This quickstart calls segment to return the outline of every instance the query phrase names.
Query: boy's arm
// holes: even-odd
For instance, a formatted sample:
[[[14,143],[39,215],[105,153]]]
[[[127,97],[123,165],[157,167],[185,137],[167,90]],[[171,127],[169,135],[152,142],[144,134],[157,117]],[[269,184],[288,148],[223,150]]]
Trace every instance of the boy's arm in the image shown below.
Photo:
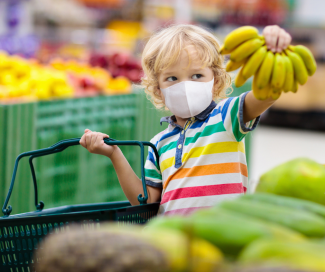
[[[135,173],[124,156],[122,152],[118,146],[114,145],[105,145],[103,138],[109,138],[109,135],[103,133],[90,131],[89,129],[86,129],[84,134],[80,140],[80,144],[84,147],[90,152],[96,154],[103,155],[111,159],[119,180],[121,186],[125,194],[129,201],[133,205],[138,205],[139,203],[137,198],[139,194],[143,194],[141,195],[144,196],[142,182]],[[147,203],[151,203],[156,202],[160,200],[161,193],[161,189],[148,186],[147,185],[148,197]]]
[[[135,173],[119,148],[116,149],[110,158],[112,162],[118,177],[121,186],[126,196],[132,205],[139,205],[139,202],[137,198],[140,193],[144,197],[142,182]],[[148,195],[148,199],[147,203],[159,202],[160,200],[162,189],[149,186],[147,186]]]
[[[276,100],[269,98],[265,100],[262,101],[255,98],[252,91],[251,91],[246,95],[244,103],[244,116],[243,114],[244,119],[244,123],[248,122],[258,117],[259,116],[270,107],[271,107]]]
[[[291,42],[291,36],[283,29],[276,25],[271,25],[273,26],[268,26],[264,28],[263,33],[264,38],[265,36],[265,41],[268,49],[275,53],[276,52],[280,52],[285,49]],[[245,123],[252,120],[260,115],[272,105],[276,101],[271,98],[263,101],[257,100],[254,96],[252,92],[249,92],[245,98],[244,107],[244,121]]]

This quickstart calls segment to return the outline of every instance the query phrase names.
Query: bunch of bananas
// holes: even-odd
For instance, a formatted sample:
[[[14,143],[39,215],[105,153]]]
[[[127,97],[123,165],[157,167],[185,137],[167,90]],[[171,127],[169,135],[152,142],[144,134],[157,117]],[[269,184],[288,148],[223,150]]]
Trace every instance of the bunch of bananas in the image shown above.
[[[315,73],[317,67],[316,62],[310,50],[304,46],[300,45],[294,46],[290,45],[282,53],[274,53],[268,50],[263,36],[259,35],[257,28],[250,26],[243,26],[233,31],[226,36],[224,43],[220,49],[220,54],[230,54],[230,59],[226,66],[226,71],[228,72],[236,70],[241,67],[235,79],[235,86],[240,87],[245,83],[247,79],[254,75],[252,87],[254,96],[260,100],[264,100],[270,97],[273,99],[278,99],[282,92],[297,92],[298,84],[304,85],[309,77]]]

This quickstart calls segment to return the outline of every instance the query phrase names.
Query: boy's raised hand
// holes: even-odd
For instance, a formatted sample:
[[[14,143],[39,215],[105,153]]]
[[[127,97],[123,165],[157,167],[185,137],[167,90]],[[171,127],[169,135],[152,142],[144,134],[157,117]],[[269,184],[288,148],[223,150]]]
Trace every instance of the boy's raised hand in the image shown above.
[[[271,25],[273,26],[268,26],[264,28],[263,33],[264,38],[268,49],[274,52],[282,52],[282,50],[286,49],[290,44],[292,39],[290,35],[283,29],[276,25]]]
[[[85,133],[84,134],[81,138],[79,143],[91,153],[97,154],[104,155],[110,158],[111,158],[112,155],[116,148],[116,146],[112,146],[105,144],[103,139],[105,138],[109,138],[110,137],[106,134],[98,132],[94,132],[88,129],[85,129]]]

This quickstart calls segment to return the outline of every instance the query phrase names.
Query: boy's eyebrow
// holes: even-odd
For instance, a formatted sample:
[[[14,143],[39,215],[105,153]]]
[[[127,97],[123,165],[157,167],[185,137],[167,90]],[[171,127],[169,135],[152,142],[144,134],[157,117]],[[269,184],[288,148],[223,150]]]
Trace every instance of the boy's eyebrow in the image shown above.
[[[161,74],[164,76],[166,76],[176,74],[180,71],[179,70],[175,70],[175,71],[162,72]],[[194,69],[189,69],[189,71],[194,72],[202,71],[204,69],[202,68],[192,68]]]

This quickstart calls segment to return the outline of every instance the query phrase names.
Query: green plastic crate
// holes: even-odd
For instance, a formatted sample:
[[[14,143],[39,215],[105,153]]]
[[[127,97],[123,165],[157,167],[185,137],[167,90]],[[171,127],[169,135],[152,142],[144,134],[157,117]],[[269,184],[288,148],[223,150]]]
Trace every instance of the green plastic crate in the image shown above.
[[[39,103],[37,114],[37,138],[38,148],[43,148],[62,139],[80,137],[84,132],[85,128],[109,134],[113,138],[117,138],[121,140],[135,139],[135,125],[137,109],[136,99],[136,95],[94,97],[43,103]],[[46,158],[36,166],[40,181],[40,195],[44,197],[47,207],[52,207],[60,205],[64,203],[73,204],[89,203],[110,201],[125,200],[125,196],[120,186],[111,161],[102,156],[94,156],[84,149],[71,148],[64,154],[59,153]],[[134,154],[130,151],[133,147],[120,147],[130,163],[132,167],[135,161]],[[89,190],[96,187],[96,190]]]

